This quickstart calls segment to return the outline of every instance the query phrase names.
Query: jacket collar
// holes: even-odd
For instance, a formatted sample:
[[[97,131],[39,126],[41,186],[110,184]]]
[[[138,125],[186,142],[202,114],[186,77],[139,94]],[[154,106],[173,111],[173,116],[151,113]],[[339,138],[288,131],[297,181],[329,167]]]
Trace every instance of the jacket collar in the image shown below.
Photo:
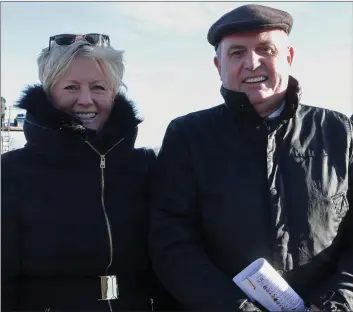
[[[224,88],[222,85],[220,91],[225,101],[225,105],[235,114],[244,114],[249,115],[260,118],[257,113],[254,107],[250,102],[246,94],[242,92],[237,92]],[[301,96],[301,88],[298,81],[294,77],[290,76],[289,77],[287,90],[285,96],[285,106],[280,115],[281,119],[290,119],[295,113],[298,107]]]
[[[24,126],[24,132],[27,142],[26,146],[31,148],[38,152],[43,152],[48,153],[60,150],[60,154],[79,154],[82,150],[83,146],[87,147],[86,141],[90,142],[100,153],[104,153],[121,140],[125,141],[123,145],[133,148],[137,134],[137,126],[142,120],[138,118],[134,103],[126,98],[124,94],[120,93],[115,97],[113,107],[109,117],[102,129],[98,132],[84,128],[79,120],[71,116],[56,109],[49,98],[44,91],[41,85],[33,85],[24,90],[22,95],[18,102],[17,107],[27,110]]]

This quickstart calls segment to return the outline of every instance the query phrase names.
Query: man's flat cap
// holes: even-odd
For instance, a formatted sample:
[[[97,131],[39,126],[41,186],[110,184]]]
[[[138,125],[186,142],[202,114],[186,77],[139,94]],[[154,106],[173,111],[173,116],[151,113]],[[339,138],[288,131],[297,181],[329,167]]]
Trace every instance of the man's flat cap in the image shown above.
[[[209,43],[214,46],[217,47],[223,37],[231,34],[261,29],[276,28],[282,29],[282,30],[289,34],[292,28],[293,20],[290,14],[284,11],[265,6],[249,4],[247,5],[241,6],[227,13],[218,19],[211,27],[208,32],[207,38]]]

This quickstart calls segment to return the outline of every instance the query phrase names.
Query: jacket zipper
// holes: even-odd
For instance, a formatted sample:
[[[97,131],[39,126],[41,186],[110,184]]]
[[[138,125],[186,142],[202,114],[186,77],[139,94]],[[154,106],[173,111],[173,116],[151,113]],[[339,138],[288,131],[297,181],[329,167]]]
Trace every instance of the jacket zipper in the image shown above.
[[[101,200],[102,208],[104,213],[107,229],[109,239],[110,255],[110,260],[105,272],[106,275],[108,275],[108,270],[112,264],[113,260],[113,242],[110,223],[106,209],[105,204],[105,200],[104,193],[105,187],[104,170],[106,167],[106,155],[114,148],[124,140],[124,138],[121,139],[121,140],[114,145],[104,154],[102,154],[94,147],[87,141],[85,141],[100,157],[101,179]],[[154,302],[153,298],[150,298],[150,301],[151,311],[154,311]],[[111,312],[112,312],[112,309],[110,300],[108,300],[108,304]]]
[[[106,167],[106,155],[114,148],[124,140],[124,138],[122,138],[122,139],[111,147],[105,154],[101,154],[98,150],[87,141],[85,141],[100,157],[101,180],[101,203],[105,219],[107,230],[108,237],[109,241],[110,259],[105,271],[105,275],[108,275],[108,271],[113,262],[113,242],[112,235],[111,226],[107,212],[105,202],[105,198],[104,194],[105,190],[105,179],[104,170]],[[111,312],[112,310],[110,300],[108,300],[108,304],[110,309]]]

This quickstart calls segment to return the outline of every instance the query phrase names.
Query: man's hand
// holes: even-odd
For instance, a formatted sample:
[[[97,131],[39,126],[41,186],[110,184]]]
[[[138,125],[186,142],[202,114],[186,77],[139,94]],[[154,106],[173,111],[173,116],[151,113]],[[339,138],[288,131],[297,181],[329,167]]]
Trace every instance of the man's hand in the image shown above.
[[[316,312],[320,312],[321,311],[317,306],[313,305],[310,306],[311,311]]]
[[[239,307],[239,311],[246,312],[261,312],[261,309],[257,307],[254,303],[251,302],[246,299],[241,303]]]

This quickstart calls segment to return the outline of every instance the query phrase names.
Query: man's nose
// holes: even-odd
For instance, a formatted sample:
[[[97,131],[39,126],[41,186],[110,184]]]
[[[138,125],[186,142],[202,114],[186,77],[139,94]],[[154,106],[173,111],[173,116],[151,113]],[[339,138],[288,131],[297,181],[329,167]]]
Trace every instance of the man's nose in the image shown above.
[[[81,88],[78,95],[77,103],[81,105],[89,105],[93,104],[93,101],[91,93],[89,89],[87,88]]]
[[[261,65],[261,56],[260,56],[254,51],[249,51],[246,55],[245,57],[244,66],[247,69],[253,71]]]

